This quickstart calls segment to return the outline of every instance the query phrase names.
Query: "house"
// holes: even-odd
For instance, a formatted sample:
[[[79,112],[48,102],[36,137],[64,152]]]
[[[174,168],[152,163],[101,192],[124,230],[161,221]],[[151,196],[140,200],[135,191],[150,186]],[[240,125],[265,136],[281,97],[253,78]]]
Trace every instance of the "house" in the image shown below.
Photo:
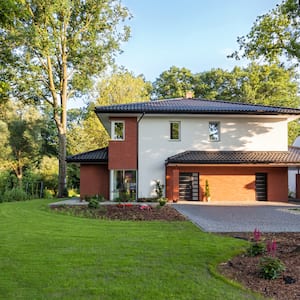
[[[155,187],[158,179],[164,186],[165,196],[170,200],[204,201],[205,184],[209,185],[212,201],[288,201],[288,167],[300,167],[300,154],[298,150],[288,148],[288,122],[300,117],[300,109],[276,107],[190,98],[185,98],[96,107],[95,112],[111,137],[108,148],[100,149],[68,157],[67,161],[80,164],[80,196],[100,194],[109,200],[151,198],[156,196]]]

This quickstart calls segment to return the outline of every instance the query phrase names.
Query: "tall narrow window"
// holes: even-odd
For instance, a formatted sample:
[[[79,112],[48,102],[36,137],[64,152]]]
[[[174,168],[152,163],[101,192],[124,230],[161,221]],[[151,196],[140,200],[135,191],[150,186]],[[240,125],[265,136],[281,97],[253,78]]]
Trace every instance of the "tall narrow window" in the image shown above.
[[[176,121],[176,122],[171,121],[173,122],[170,122],[170,140],[180,140],[180,122]]]
[[[125,125],[124,121],[113,121],[112,124],[112,139],[115,140],[124,140],[125,138]]]
[[[210,141],[214,141],[215,142],[220,141],[220,122],[209,122],[209,139]]]
[[[126,201],[130,200],[132,201],[136,199],[136,170],[114,170],[113,181],[113,199],[115,200]]]

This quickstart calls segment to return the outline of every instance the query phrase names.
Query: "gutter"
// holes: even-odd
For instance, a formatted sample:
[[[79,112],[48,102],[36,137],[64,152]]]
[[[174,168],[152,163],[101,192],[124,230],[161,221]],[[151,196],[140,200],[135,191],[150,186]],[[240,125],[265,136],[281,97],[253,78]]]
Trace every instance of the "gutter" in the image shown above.
[[[136,202],[138,199],[139,183],[139,124],[140,122],[143,118],[145,114],[145,112],[143,112],[141,116],[137,119],[137,141],[136,145],[137,149],[136,148],[137,152],[137,166],[136,183]]]

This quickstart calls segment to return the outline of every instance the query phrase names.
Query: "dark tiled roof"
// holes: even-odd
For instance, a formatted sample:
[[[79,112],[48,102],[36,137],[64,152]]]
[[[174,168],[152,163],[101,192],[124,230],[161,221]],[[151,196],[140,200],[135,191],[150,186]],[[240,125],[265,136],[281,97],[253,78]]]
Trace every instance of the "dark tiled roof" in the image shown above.
[[[68,162],[82,163],[84,162],[89,163],[87,162],[102,163],[107,163],[108,161],[108,147],[100,149],[99,149],[87,152],[86,152],[71,156],[68,156],[66,160]]]
[[[186,151],[170,157],[166,161],[166,163],[191,164],[267,164],[300,165],[300,148],[291,147],[288,151],[265,151],[267,152],[259,151]]]
[[[95,108],[95,113],[167,113],[183,114],[187,113],[192,114],[268,114],[300,114],[300,109],[267,106],[232,102],[216,100],[210,100],[198,99],[192,98],[194,99],[174,99],[160,100],[144,102],[125,104],[105,106],[99,106]]]

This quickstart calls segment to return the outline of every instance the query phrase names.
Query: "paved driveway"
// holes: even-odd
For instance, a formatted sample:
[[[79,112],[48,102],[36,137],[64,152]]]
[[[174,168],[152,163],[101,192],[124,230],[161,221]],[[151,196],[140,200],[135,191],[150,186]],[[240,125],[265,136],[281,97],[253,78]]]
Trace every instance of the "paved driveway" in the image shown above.
[[[192,202],[173,204],[174,208],[175,208],[203,230],[209,232],[253,232],[255,228],[256,228],[263,232],[300,232],[300,205],[293,205],[289,204],[285,205],[273,203],[248,205],[242,205],[230,204],[222,205],[193,204]]]

